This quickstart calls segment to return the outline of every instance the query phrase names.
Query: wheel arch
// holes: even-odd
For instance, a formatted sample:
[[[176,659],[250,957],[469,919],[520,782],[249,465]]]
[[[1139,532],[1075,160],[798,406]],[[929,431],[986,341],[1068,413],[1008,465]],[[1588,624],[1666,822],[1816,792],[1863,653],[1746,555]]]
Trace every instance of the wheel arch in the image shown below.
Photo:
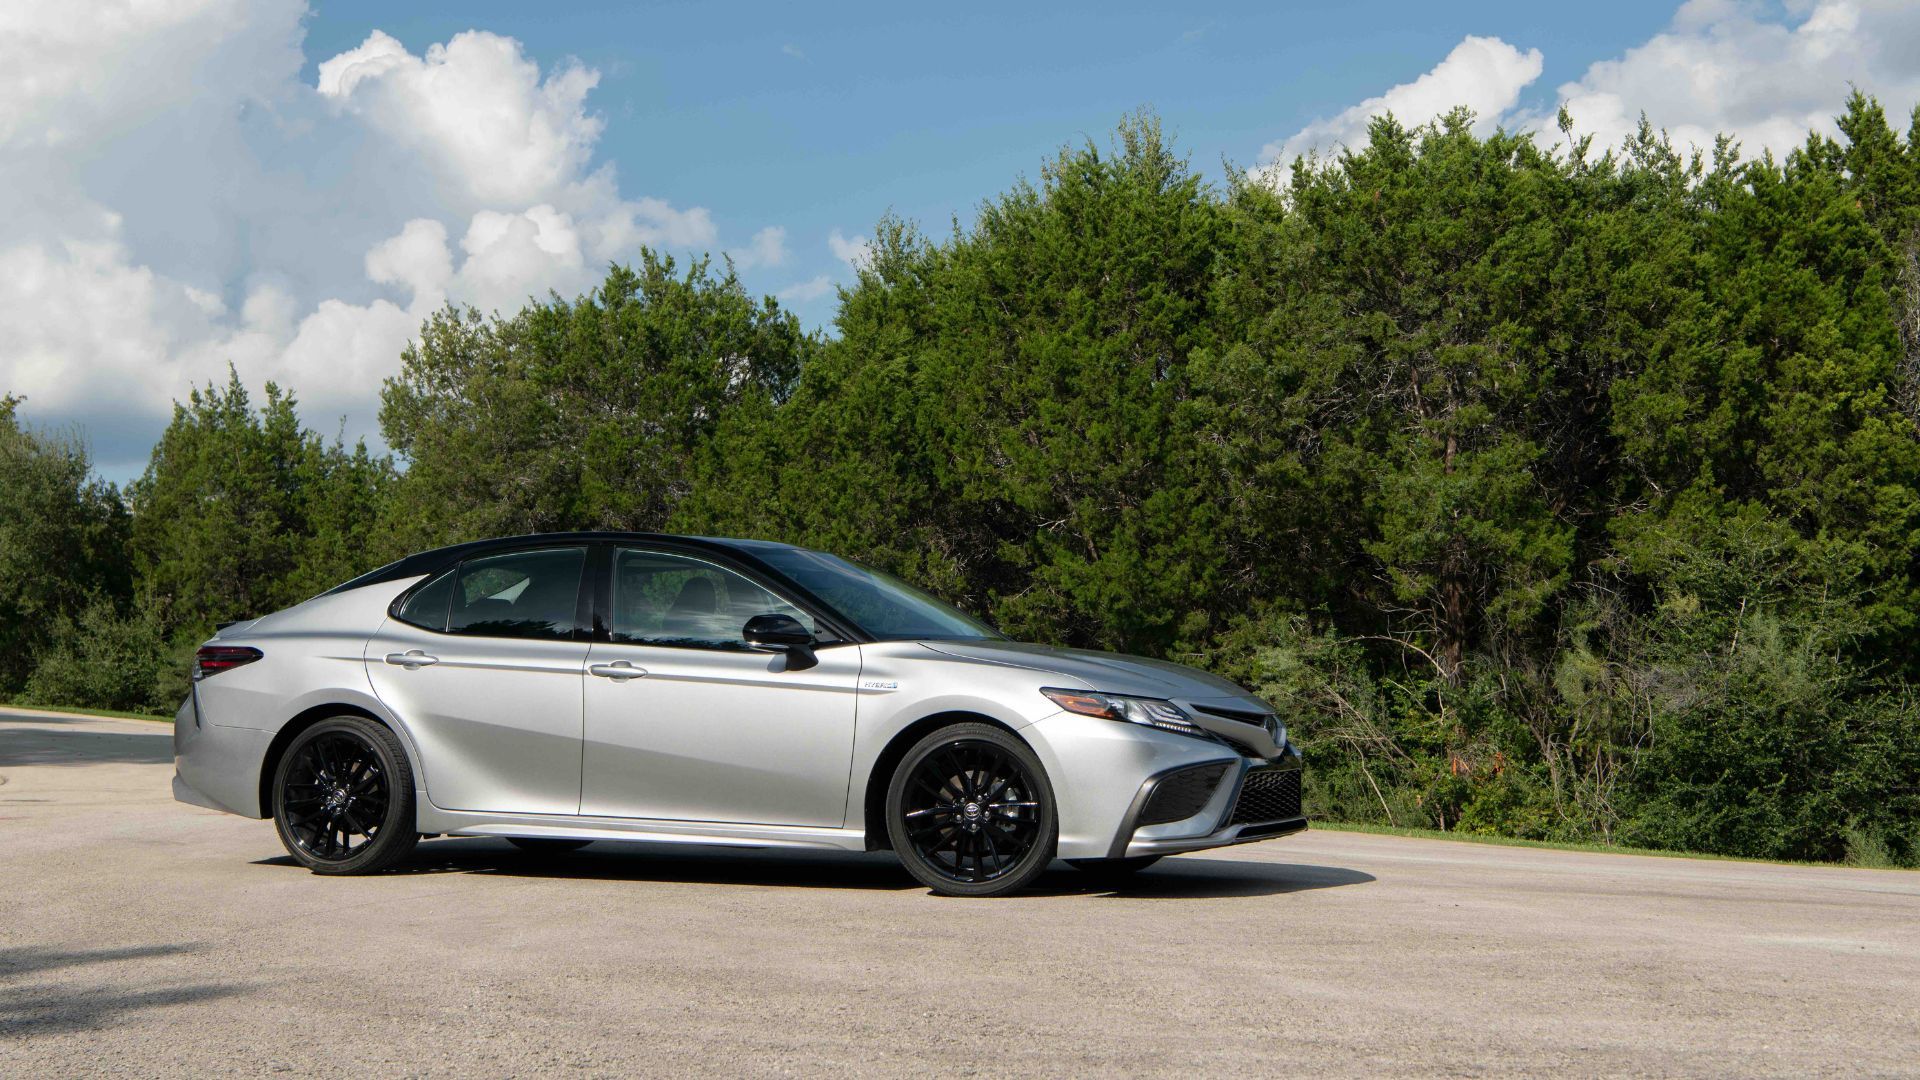
[[[910,748],[929,733],[938,729],[964,723],[981,723],[1003,730],[1023,743],[1027,742],[1013,726],[986,713],[962,709],[949,709],[927,715],[904,726],[894,734],[876,758],[867,776],[862,801],[862,826],[867,850],[890,850],[892,845],[885,826],[885,797],[895,769]]]
[[[273,737],[263,757],[259,782],[260,816],[267,819],[273,817],[272,785],[281,759],[287,749],[301,733],[324,720],[347,715],[357,716],[374,722],[394,732],[400,739],[403,749],[411,755],[410,742],[403,732],[385,718],[362,706],[344,702],[329,702],[310,706],[289,719]]]

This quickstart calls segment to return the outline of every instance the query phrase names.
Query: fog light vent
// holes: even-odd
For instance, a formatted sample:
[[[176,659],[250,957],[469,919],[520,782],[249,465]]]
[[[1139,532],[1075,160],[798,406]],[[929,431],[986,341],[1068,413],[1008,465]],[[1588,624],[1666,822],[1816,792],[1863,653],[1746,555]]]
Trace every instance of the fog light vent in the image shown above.
[[[1190,768],[1165,776],[1156,784],[1138,821],[1139,827],[1181,820],[1198,814],[1211,799],[1227,769],[1227,764],[1219,763]]]

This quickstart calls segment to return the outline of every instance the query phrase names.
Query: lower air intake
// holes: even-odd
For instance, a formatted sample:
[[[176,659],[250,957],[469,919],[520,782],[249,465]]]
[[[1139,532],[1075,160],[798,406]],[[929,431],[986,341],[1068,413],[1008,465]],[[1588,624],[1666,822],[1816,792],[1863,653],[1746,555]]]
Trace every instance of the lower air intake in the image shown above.
[[[1162,778],[1155,786],[1136,824],[1143,826],[1179,821],[1198,814],[1212,798],[1227,768],[1226,764],[1213,764],[1186,769]]]
[[[1302,813],[1301,771],[1297,769],[1269,769],[1248,772],[1229,821],[1230,825],[1270,822],[1300,817]]]

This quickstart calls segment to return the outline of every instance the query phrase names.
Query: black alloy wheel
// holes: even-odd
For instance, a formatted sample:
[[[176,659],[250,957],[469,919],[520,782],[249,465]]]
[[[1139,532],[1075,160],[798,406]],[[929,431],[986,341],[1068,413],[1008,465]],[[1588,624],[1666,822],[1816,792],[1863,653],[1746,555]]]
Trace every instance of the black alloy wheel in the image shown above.
[[[320,722],[298,735],[280,759],[274,784],[274,816],[281,839],[292,857],[316,872],[330,874],[365,874],[385,869],[404,859],[416,844],[413,780],[402,745],[389,729],[364,717],[344,716]]]
[[[941,729],[922,740],[902,758],[889,789],[887,822],[893,847],[910,873],[934,891],[955,896],[995,896],[1013,892],[1032,882],[1053,858],[1058,836],[1052,794],[1039,761],[1018,737],[991,725],[972,723]]]

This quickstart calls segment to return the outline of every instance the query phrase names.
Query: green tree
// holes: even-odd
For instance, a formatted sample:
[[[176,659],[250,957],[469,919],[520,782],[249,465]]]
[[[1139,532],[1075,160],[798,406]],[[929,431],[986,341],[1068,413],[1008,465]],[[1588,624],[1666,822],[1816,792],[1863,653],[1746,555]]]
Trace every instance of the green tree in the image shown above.
[[[725,531],[767,532],[827,546],[841,544],[989,613],[1011,632],[1046,640],[1150,651],[1197,644],[1212,626],[1219,554],[1208,539],[1214,504],[1196,468],[1196,437],[1183,420],[1189,357],[1209,334],[1207,303],[1220,229],[1219,204],[1148,117],[1124,123],[1111,154],[1093,145],[1062,153],[1043,168],[1039,185],[1025,184],[983,207],[973,228],[935,245],[898,223],[882,224],[872,263],[843,295],[837,337],[804,372],[794,398],[759,422],[729,431],[728,445],[744,447],[706,475],[702,497],[687,517]],[[754,474],[735,481],[730,461]]]
[[[643,250],[638,270],[615,265],[596,291],[577,299],[532,304],[510,319],[448,309],[433,316],[403,356],[403,371],[384,388],[381,421],[387,441],[407,462],[384,528],[402,549],[482,536],[578,528],[660,528],[688,493],[694,459],[730,410],[784,398],[816,343],[772,300],[753,301],[730,270],[717,278],[704,260],[678,274],[672,260]]]
[[[97,599],[111,603],[125,596],[131,583],[122,554],[129,520],[116,490],[93,475],[85,448],[75,436],[32,430],[21,425],[17,413],[21,399],[5,395],[0,398],[0,699],[17,693],[29,675],[33,656],[59,634],[61,627]]]
[[[150,602],[120,603],[100,597],[76,615],[63,614],[56,619],[47,644],[34,655],[34,669],[18,699],[26,703],[50,706],[73,706],[142,712],[157,715],[173,714],[188,693],[190,671],[188,653],[194,642],[174,643],[164,605]]]
[[[170,635],[192,642],[204,638],[218,622],[254,617],[300,601],[370,568],[373,526],[391,480],[391,465],[358,446],[350,450],[301,426],[293,397],[268,383],[265,403],[256,411],[236,373],[230,372],[227,386],[197,389],[176,409],[145,473],[128,488],[133,512],[131,550],[143,603],[158,604],[166,613]]]

